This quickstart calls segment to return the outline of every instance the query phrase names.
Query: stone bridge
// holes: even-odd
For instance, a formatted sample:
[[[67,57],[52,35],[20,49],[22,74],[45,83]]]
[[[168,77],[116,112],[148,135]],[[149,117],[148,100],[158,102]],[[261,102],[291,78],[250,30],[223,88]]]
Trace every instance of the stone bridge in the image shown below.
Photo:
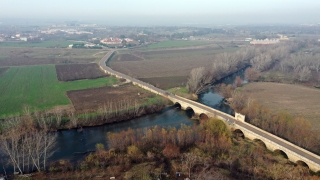
[[[245,137],[251,140],[263,142],[267,149],[271,151],[284,153],[289,160],[297,164],[308,166],[312,171],[316,172],[320,172],[320,157],[317,155],[308,151],[285,140],[265,131],[250,124],[244,121],[245,117],[243,115],[236,113],[235,116],[232,116],[197,102],[181,97],[177,96],[155,87],[152,85],[141,81],[126,75],[113,70],[110,67],[106,66],[106,63],[113,53],[115,51],[110,51],[102,58],[99,64],[101,69],[105,72],[109,74],[113,75],[119,78],[123,78],[131,82],[135,85],[139,86],[147,90],[169,99],[171,101],[176,105],[181,107],[181,109],[185,110],[192,109],[194,113],[194,116],[200,116],[205,115],[209,117],[217,118],[221,120],[226,124],[234,131],[238,132],[242,132]]]

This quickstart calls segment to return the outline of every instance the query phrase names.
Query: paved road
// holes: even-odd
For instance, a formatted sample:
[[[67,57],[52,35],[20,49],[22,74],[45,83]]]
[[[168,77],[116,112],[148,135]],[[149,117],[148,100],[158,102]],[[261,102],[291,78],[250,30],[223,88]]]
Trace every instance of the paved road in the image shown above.
[[[261,136],[267,139],[275,144],[279,145],[311,161],[312,161],[320,167],[320,157],[310,152],[311,153],[306,153],[300,148],[296,146],[289,142],[282,139],[280,140],[269,133],[261,129],[253,127],[247,123],[236,120],[234,117],[219,111],[215,110],[210,107],[204,105],[197,102],[188,100],[171,94],[169,94],[165,91],[161,89],[157,88],[150,84],[141,81],[126,75],[113,70],[110,67],[106,66],[106,62],[111,55],[112,55],[114,51],[110,51],[101,59],[100,63],[99,63],[102,68],[112,74],[114,74],[121,77],[149,88],[161,95],[168,98],[173,100],[175,99],[192,105],[202,109],[212,114],[216,114],[222,117],[227,120],[228,123],[234,124],[235,127],[241,129],[245,129],[256,134]]]

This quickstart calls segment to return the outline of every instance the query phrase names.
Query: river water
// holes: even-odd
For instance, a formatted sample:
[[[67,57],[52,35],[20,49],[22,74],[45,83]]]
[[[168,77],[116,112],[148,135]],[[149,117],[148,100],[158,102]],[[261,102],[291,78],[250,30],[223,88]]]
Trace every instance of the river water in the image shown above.
[[[104,125],[92,127],[84,127],[81,131],[76,129],[66,130],[61,130],[57,132],[57,140],[55,149],[58,150],[48,159],[49,163],[56,161],[60,159],[64,159],[69,160],[74,163],[82,159],[87,154],[80,154],[74,152],[84,152],[94,150],[97,143],[103,143],[107,148],[106,134],[109,132],[118,132],[132,128],[132,129],[143,128],[154,126],[169,127],[167,126],[175,127],[179,128],[181,124],[191,125],[199,122],[191,119],[193,112],[185,111],[178,109],[174,107],[169,107],[161,111],[161,112],[137,118],[127,121]],[[229,114],[234,114],[231,108],[223,103],[223,98],[218,94],[214,92],[213,87],[207,91],[199,95],[198,103],[199,102]],[[244,72],[243,70],[242,70],[221,80],[216,83],[221,83],[232,84],[236,76],[240,76],[243,80]],[[11,168],[7,168],[7,170],[11,171]]]

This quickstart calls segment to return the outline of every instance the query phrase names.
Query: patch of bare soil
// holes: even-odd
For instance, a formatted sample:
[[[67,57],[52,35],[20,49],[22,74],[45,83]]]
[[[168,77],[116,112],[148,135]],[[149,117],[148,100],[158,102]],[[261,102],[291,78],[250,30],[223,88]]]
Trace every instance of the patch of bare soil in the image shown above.
[[[188,77],[186,76],[176,76],[172,77],[160,77],[144,78],[140,78],[140,80],[146,82],[155,86],[156,87],[163,89],[169,89],[175,87],[182,86],[183,88],[186,84]]]
[[[117,87],[105,87],[90,89],[71,91],[67,92],[67,95],[73,104],[77,114],[95,112],[99,109],[103,109],[108,103],[115,103],[127,101],[141,103],[145,102],[146,99],[154,96],[154,94],[132,85],[125,85]]]
[[[84,79],[94,79],[109,76],[101,70],[98,65],[94,63],[89,63],[91,64],[78,64],[60,65],[56,65],[56,69],[57,75],[59,81],[70,81]]]
[[[292,114],[297,117],[302,117],[310,121],[311,124],[316,128],[320,130],[320,90],[318,89],[306,87],[299,85],[286,84],[266,82],[259,82],[257,83],[251,83],[245,86],[242,91],[249,97],[256,99],[260,103],[264,105],[273,111],[284,110]]]
[[[143,60],[142,58],[131,54],[117,54],[112,57],[112,61],[139,61]]]

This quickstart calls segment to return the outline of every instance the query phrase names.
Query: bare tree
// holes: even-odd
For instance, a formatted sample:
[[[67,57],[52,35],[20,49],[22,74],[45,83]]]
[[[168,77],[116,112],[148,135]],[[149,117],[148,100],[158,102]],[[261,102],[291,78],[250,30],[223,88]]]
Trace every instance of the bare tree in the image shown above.
[[[188,172],[189,179],[191,176],[191,172],[193,167],[199,162],[200,158],[200,157],[192,153],[186,153],[182,154],[181,163],[182,161],[182,168],[187,170]]]
[[[198,67],[200,68],[196,68],[192,69],[189,77],[187,83],[187,87],[188,91],[195,94],[199,94],[202,92],[206,89],[206,85],[209,83],[212,78],[210,77],[210,73],[206,72],[206,69],[203,67]]]
[[[48,127],[46,122],[41,118],[39,118],[39,129],[35,129],[34,127],[27,127],[21,118],[13,118],[12,121],[7,121],[4,123],[5,130],[2,135],[0,141],[0,149],[3,153],[9,157],[10,161],[13,166],[15,171],[18,170],[22,175],[26,169],[28,172],[30,169],[30,165],[34,166],[39,171],[46,168],[46,160],[51,156],[54,151],[53,149],[56,139],[56,135],[48,132]]]
[[[299,79],[299,81],[304,82],[304,81],[308,81],[311,76],[311,72],[309,68],[309,67],[304,66],[304,67],[300,69],[298,73]]]

